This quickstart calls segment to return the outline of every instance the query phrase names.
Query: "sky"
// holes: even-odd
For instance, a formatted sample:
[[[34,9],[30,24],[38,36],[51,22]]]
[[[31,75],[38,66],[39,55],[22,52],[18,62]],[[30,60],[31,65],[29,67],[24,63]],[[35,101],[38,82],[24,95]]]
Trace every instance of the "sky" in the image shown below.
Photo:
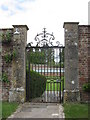
[[[29,29],[27,37],[27,43],[28,43],[35,40],[34,39],[37,34],[37,33],[41,33],[44,27],[45,27],[47,32],[50,33],[52,33],[52,31],[55,38],[55,41],[60,41],[61,44],[64,44],[64,30],[63,26],[64,22],[79,22],[80,25],[87,25],[88,23],[88,4],[89,0],[0,0],[0,28],[12,28],[12,25],[26,25],[30,28]]]

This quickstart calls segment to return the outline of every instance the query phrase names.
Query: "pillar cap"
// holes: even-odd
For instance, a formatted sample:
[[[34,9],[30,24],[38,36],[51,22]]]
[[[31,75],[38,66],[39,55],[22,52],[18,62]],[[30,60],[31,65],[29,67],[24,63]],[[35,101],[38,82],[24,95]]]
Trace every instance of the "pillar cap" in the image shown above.
[[[28,26],[26,25],[11,25],[15,28],[18,27],[16,28],[21,27],[26,27],[27,30],[29,30]]]
[[[79,22],[64,22],[63,27],[64,29],[65,25],[66,24],[79,24]]]

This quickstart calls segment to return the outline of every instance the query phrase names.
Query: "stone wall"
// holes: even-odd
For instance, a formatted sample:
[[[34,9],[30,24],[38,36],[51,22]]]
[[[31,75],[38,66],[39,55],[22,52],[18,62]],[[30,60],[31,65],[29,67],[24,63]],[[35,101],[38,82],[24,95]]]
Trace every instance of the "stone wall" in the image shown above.
[[[24,102],[25,100],[25,86],[26,88],[25,84],[26,76],[25,65],[26,67],[25,62],[26,64],[25,59],[25,50],[27,42],[27,33],[28,27],[25,25],[13,25],[13,28],[11,29],[0,29],[0,40],[2,41],[2,35],[5,34],[10,33],[11,37],[11,41],[7,43],[2,42],[2,53],[1,51],[2,61],[2,65],[1,63],[2,70],[2,74],[6,75],[8,78],[9,82],[2,82],[2,99],[6,101],[13,101]],[[12,60],[8,62],[8,60],[7,62],[5,56],[9,54],[11,56]],[[17,30],[19,34],[15,33]],[[4,39],[6,39],[5,37]]]
[[[66,22],[68,23],[64,23],[65,43],[65,101],[81,101],[85,102],[86,101],[90,101],[89,95],[90,93],[84,92],[82,88],[84,83],[90,82],[90,39],[90,26],[82,25],[77,25],[80,23],[76,22]]]
[[[90,93],[88,92],[84,92],[83,89],[83,85],[86,83],[90,82],[90,26],[88,25],[79,25],[79,49],[78,53],[79,57],[79,82],[80,96],[82,102],[86,101],[90,101]]]
[[[13,28],[7,29],[0,29],[0,100],[1,98],[4,100],[9,101],[13,101],[24,102],[26,97],[26,85],[25,81],[26,79],[26,75],[25,54],[25,50],[27,42],[27,33],[28,27],[25,25],[13,25]],[[82,89],[83,84],[89,81],[90,83],[90,26],[82,25],[77,25],[80,23],[76,22],[66,22],[64,23],[65,43],[65,83],[64,100],[67,101],[90,101],[90,93],[84,92]],[[2,42],[2,35],[9,33],[10,33],[11,37],[11,42],[5,43],[6,42]],[[9,82],[1,82],[1,77],[4,72],[8,78]],[[12,57],[11,61],[7,62],[6,61],[5,57],[8,53]],[[16,51],[16,56],[15,58],[13,57],[15,54],[12,53],[15,51]],[[14,34],[17,33],[18,31],[18,34]]]

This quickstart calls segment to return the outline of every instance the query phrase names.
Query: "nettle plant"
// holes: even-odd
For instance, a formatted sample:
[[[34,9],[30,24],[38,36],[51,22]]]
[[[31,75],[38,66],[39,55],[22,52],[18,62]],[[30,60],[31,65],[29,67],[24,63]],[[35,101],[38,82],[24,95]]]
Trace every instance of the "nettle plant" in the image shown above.
[[[12,34],[9,32],[5,32],[7,33],[4,33],[1,35],[2,39],[2,43],[10,43],[12,38]]]
[[[9,63],[18,56],[17,55],[16,49],[15,51],[14,49],[12,53],[8,53],[4,56],[6,63]]]

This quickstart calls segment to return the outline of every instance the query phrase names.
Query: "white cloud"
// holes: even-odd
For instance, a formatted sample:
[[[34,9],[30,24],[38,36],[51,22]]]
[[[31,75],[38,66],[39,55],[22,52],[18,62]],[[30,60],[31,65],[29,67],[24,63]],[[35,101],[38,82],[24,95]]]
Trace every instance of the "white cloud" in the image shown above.
[[[64,40],[63,23],[66,22],[74,22],[72,21],[80,22],[80,24],[88,24],[88,0],[66,0],[29,0],[2,0],[1,2],[0,0],[0,27],[10,27],[14,24],[27,24],[29,28],[28,35],[28,42],[33,41],[34,38],[37,33],[42,32],[43,27],[46,27],[48,32],[52,33],[53,32],[56,39],[58,41],[60,40],[62,44]],[[3,8],[1,8],[2,4],[3,6]]]

